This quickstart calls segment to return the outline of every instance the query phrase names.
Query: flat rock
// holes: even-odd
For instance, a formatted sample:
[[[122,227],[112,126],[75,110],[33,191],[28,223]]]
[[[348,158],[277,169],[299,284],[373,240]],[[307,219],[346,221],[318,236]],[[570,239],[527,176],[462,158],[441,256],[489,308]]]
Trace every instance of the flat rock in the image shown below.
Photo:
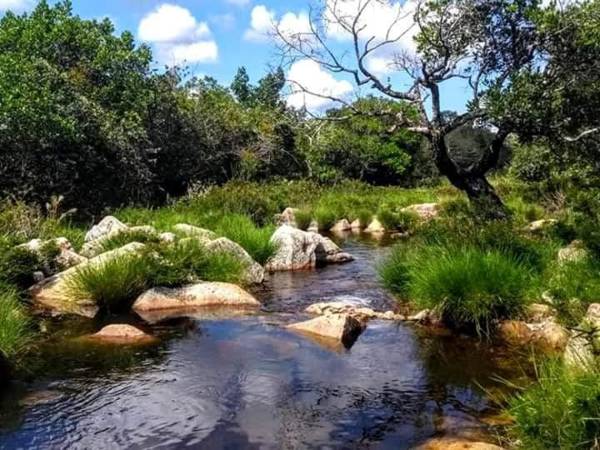
[[[206,245],[207,249],[212,252],[219,252],[229,254],[238,259],[246,266],[245,275],[245,281],[249,284],[259,284],[263,282],[265,277],[265,272],[262,266],[255,261],[245,249],[235,242],[223,237],[213,240]]]
[[[549,228],[557,224],[558,221],[554,219],[542,219],[529,223],[525,229],[525,230],[531,232],[538,232]]]
[[[114,344],[136,344],[157,342],[156,338],[131,325],[123,324],[113,324],[104,327],[98,332],[88,337],[91,339],[97,341]]]
[[[375,311],[371,308],[365,307],[351,303],[340,301],[335,302],[326,302],[316,303],[311,305],[305,309],[307,313],[316,315],[347,314],[363,319],[376,319],[374,318],[385,320],[404,320],[404,316],[396,314],[392,311],[380,312]]]
[[[261,303],[249,293],[240,287],[231,283],[215,282],[208,282],[190,285],[179,288],[154,288],[146,292],[136,299],[132,309],[137,312],[141,312],[156,311],[174,309],[184,309],[220,306],[259,307]]]
[[[332,314],[322,316],[306,321],[289,325],[285,328],[295,331],[329,339],[333,341],[342,343],[346,348],[350,348],[365,329],[365,324],[353,316],[346,314]]]

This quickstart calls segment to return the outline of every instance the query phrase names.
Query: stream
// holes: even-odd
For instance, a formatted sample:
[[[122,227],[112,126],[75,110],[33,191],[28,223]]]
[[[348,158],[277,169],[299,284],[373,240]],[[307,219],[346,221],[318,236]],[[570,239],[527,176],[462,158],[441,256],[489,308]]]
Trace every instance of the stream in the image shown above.
[[[179,448],[226,449],[342,449],[355,448],[406,449],[415,447],[432,437],[462,436],[488,440],[496,435],[497,408],[489,396],[509,393],[506,383],[498,379],[515,380],[524,376],[522,362],[504,348],[474,339],[405,323],[373,321],[350,350],[332,349],[282,328],[284,324],[305,319],[304,308],[318,301],[347,300],[382,311],[395,308],[396,302],[381,286],[376,275],[376,265],[389,249],[372,241],[352,238],[340,244],[357,258],[350,264],[327,267],[310,272],[274,274],[255,295],[265,304],[262,313],[245,317],[186,317],[145,327],[161,338],[161,345],[148,348],[95,347],[69,338],[98,328],[98,323],[69,319],[55,325],[54,337],[42,346],[38,374],[28,382],[17,383],[0,397],[0,449],[119,449]]]

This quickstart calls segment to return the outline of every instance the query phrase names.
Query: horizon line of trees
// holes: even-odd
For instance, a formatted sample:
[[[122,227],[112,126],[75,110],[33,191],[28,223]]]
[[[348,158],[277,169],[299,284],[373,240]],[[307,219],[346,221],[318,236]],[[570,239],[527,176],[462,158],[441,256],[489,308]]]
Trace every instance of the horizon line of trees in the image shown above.
[[[81,214],[96,214],[107,208],[131,204],[160,205],[172,197],[183,195],[195,184],[221,184],[233,179],[254,180],[309,178],[325,184],[352,178],[373,184],[414,186],[435,181],[440,177],[439,148],[410,125],[421,113],[413,100],[373,95],[330,109],[319,119],[287,106],[282,93],[287,80],[281,67],[269,72],[254,85],[242,66],[228,87],[209,77],[195,78],[179,67],[158,72],[151,69],[152,55],[148,46],[137,43],[128,31],[117,36],[110,20],[84,20],[74,15],[69,0],[50,5],[44,0],[29,14],[17,15],[8,12],[0,21],[0,196],[43,205],[52,195],[65,197],[65,207],[78,209]],[[557,138],[558,120],[593,122],[590,114],[597,110],[599,80],[592,74],[600,59],[598,29],[588,25],[558,36],[548,50],[554,52],[553,69],[569,81],[569,94],[548,99],[541,90],[552,81],[527,71],[515,72],[508,88],[490,90],[490,116],[515,118],[511,133],[518,135],[524,146],[515,139],[500,144],[488,171],[506,167],[513,153],[519,166],[513,173],[528,181],[538,181],[563,166],[575,170],[571,179],[588,186],[596,184],[597,174],[583,168],[599,164],[592,148],[595,134],[563,142]],[[474,119],[462,121],[442,136],[445,150],[456,171],[467,173],[486,153],[497,137],[486,124],[477,127]],[[565,27],[560,18],[544,16],[539,29],[549,36],[551,27]],[[439,123],[455,123],[459,118],[456,114],[441,111]],[[541,148],[551,156],[540,160],[532,149]],[[584,21],[583,12],[570,12],[577,20]],[[578,71],[568,72],[576,60]],[[540,110],[540,100],[549,106]],[[571,122],[569,131],[579,129]]]

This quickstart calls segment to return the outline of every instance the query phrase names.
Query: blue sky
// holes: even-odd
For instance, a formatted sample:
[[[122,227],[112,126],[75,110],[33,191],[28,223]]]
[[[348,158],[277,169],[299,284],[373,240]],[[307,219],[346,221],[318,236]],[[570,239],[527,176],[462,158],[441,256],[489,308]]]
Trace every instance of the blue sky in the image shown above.
[[[185,63],[197,74],[214,76],[222,84],[229,84],[239,66],[245,66],[254,82],[279,61],[275,47],[264,33],[269,24],[278,23],[295,30],[306,26],[306,14],[312,0],[151,0],[73,0],[74,13],[86,18],[111,18],[118,32],[129,30],[141,41],[149,43],[153,48],[157,64]],[[348,98],[354,95],[351,83],[343,77],[326,73],[313,64],[305,62],[291,68],[290,77],[319,90]],[[443,108],[463,111],[467,91],[459,82],[444,88]],[[31,9],[37,0],[0,0],[0,16],[7,8],[20,12]],[[290,100],[297,106],[303,102],[316,109],[326,107],[324,99],[311,99],[298,95]],[[369,22],[377,26],[389,16],[393,9],[380,8],[371,12]],[[390,0],[391,7],[407,8],[410,0],[400,1]],[[381,67],[389,56],[382,55],[372,61],[374,67]],[[334,44],[336,49],[343,50],[347,42],[340,36]],[[402,80],[392,73],[386,73],[381,76],[397,82]],[[405,41],[405,46],[410,47],[412,42],[410,38]]]

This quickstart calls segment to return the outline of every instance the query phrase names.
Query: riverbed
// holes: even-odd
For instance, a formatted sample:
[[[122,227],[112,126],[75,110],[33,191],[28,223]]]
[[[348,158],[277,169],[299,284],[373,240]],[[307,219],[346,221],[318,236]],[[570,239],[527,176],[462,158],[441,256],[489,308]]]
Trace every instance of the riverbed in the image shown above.
[[[432,437],[457,436],[493,441],[500,429],[497,424],[498,407],[492,398],[509,392],[506,381],[520,379],[526,369],[508,350],[476,339],[405,323],[372,321],[351,349],[333,348],[283,329],[283,325],[309,317],[302,310],[314,302],[344,300],[382,311],[398,307],[396,300],[380,285],[375,268],[389,248],[373,240],[350,238],[339,243],[357,259],[349,264],[322,268],[309,272],[273,274],[263,288],[254,292],[264,305],[261,313],[243,317],[193,315],[145,326],[147,330],[161,337],[161,345],[145,348],[99,348],[73,340],[71,336],[95,329],[99,323],[68,321],[50,325],[56,332],[40,351],[40,366],[28,382],[21,382],[2,394],[0,409],[0,448],[148,449],[153,448],[252,449],[354,448],[411,449]],[[137,324],[135,317],[118,318]]]

